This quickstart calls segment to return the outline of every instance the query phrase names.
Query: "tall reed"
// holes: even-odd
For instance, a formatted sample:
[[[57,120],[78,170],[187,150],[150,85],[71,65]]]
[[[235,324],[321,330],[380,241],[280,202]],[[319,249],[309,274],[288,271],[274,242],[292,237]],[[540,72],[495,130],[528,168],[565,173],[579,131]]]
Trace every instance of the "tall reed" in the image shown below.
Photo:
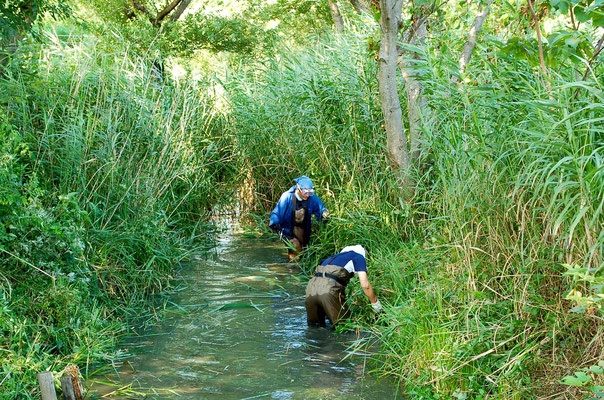
[[[447,37],[438,37],[428,44],[422,65],[427,108],[424,130],[428,151],[417,171],[417,195],[412,205],[403,203],[386,158],[376,78],[376,66],[366,48],[364,34],[322,40],[313,47],[300,50],[285,49],[280,60],[265,64],[263,71],[235,76],[227,86],[231,101],[231,117],[242,176],[255,190],[258,210],[266,215],[294,177],[305,173],[316,181],[318,194],[332,211],[332,221],[320,228],[304,265],[311,270],[314,262],[347,244],[360,243],[369,248],[370,274],[386,303],[386,315],[378,318],[384,325],[369,325],[381,343],[380,370],[404,382],[407,392],[427,398],[453,396],[471,398],[532,398],[535,394],[556,392],[558,378],[603,349],[596,308],[601,286],[588,284],[598,277],[604,245],[602,143],[602,99],[599,82],[574,82],[573,67],[563,65],[553,77],[554,103],[543,90],[538,73],[528,64],[495,52],[476,53],[468,83],[452,86],[448,70],[456,62],[450,54],[439,51]],[[564,298],[574,286],[584,296],[573,304]],[[562,264],[575,265],[573,281],[566,277]],[[351,304],[356,311],[367,311],[365,302]],[[576,101],[573,96],[577,87],[584,88]],[[488,46],[498,48],[496,37]]]
[[[16,57],[0,82],[2,116],[15,144],[6,142],[8,187],[19,194],[10,207],[2,207],[1,281],[4,308],[0,308],[0,328],[5,334],[0,341],[2,363],[6,378],[1,390],[10,397],[17,394],[34,399],[35,372],[48,369],[59,372],[66,363],[77,363],[87,372],[92,362],[111,359],[116,336],[123,333],[128,319],[147,315],[154,303],[150,295],[161,293],[168,288],[180,261],[188,257],[190,252],[208,245],[211,231],[205,220],[212,205],[227,201],[229,192],[225,185],[233,171],[228,164],[232,155],[230,144],[221,133],[223,119],[214,107],[210,82],[175,85],[157,74],[146,61],[124,51],[105,55],[101,41],[88,38],[61,38],[50,33],[45,47],[31,49],[35,58]]]

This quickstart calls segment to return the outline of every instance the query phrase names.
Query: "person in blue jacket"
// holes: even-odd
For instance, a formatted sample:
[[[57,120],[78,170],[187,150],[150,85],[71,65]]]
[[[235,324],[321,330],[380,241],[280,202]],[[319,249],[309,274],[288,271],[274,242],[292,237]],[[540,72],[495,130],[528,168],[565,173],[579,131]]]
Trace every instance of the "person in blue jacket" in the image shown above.
[[[312,180],[306,176],[301,176],[293,181],[297,183],[287,191],[281,195],[279,202],[271,213],[269,227],[271,228],[289,240],[295,250],[288,247],[288,257],[290,261],[297,260],[301,251],[308,245],[311,232],[311,216],[314,215],[319,220],[327,218],[329,212],[316,194],[315,196]]]

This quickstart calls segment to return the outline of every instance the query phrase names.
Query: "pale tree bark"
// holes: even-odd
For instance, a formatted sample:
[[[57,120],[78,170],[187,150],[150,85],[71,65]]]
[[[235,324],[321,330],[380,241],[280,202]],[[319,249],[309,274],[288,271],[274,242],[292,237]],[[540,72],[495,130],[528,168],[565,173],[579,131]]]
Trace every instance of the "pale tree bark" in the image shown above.
[[[466,42],[465,43],[458,63],[459,67],[459,77],[453,75],[452,80],[458,82],[460,77],[462,77],[470,60],[476,45],[478,36],[482,29],[485,20],[489,13],[490,9],[491,0],[487,0],[486,4],[483,8],[482,2],[479,7],[478,12],[468,33]]]
[[[339,34],[343,32],[343,26],[344,26],[342,17],[340,13],[339,8],[336,1],[334,0],[328,0],[328,4],[336,30]]]
[[[409,198],[412,193],[412,188],[410,176],[410,162],[406,138],[402,123],[402,115],[397,84],[397,61],[398,55],[397,44],[399,27],[401,20],[403,0],[380,0],[381,17],[380,15],[381,37],[378,62],[379,66],[379,90],[387,139],[387,145],[390,161],[396,175],[397,179],[405,197]]]
[[[367,1],[365,0],[350,0],[351,3],[355,9],[358,14],[362,14],[368,12],[369,10],[369,5]]]
[[[423,74],[420,68],[420,60],[423,56],[427,31],[427,15],[423,6],[419,15],[414,16],[412,26],[406,37],[405,43],[412,46],[408,49],[403,49],[402,53],[399,57],[398,65],[401,67],[401,72],[404,80],[408,106],[408,117],[411,149],[410,158],[412,161],[418,159],[421,153],[422,147],[421,143],[423,135],[421,127],[425,105],[425,98],[423,94],[423,87],[421,83],[421,78]]]

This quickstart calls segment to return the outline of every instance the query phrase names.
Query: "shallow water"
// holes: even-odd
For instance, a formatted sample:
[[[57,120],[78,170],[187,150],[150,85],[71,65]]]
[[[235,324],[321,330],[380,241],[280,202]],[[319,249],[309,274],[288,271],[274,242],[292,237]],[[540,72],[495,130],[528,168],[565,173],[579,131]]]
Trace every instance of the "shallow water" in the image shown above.
[[[338,334],[327,328],[307,328],[304,304],[305,279],[286,263],[286,252],[280,243],[247,237],[230,229],[220,236],[217,247],[204,259],[197,261],[182,271],[183,289],[173,295],[176,313],[169,313],[160,325],[127,340],[124,347],[134,356],[108,373],[93,376],[89,393],[101,396],[114,392],[110,398],[178,399],[389,399],[395,398],[396,390],[390,382],[367,374],[366,358],[360,355],[348,357],[347,348],[356,338],[353,334]]]

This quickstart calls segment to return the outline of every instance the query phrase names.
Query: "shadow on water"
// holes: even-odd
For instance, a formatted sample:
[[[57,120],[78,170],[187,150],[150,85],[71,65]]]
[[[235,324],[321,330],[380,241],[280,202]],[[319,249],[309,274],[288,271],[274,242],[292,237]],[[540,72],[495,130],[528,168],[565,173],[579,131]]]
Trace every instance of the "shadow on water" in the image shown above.
[[[133,356],[112,373],[93,377],[89,393],[112,398],[187,399],[387,399],[395,398],[396,389],[389,381],[368,375],[363,357],[347,357],[347,347],[356,339],[354,335],[337,334],[327,328],[307,328],[304,304],[305,279],[286,263],[285,251],[279,243],[247,237],[231,228],[219,237],[218,244],[211,254],[183,269],[181,278],[186,288],[173,295],[172,302],[178,305],[179,312],[168,314],[162,323],[139,336],[129,338],[124,345]]]

